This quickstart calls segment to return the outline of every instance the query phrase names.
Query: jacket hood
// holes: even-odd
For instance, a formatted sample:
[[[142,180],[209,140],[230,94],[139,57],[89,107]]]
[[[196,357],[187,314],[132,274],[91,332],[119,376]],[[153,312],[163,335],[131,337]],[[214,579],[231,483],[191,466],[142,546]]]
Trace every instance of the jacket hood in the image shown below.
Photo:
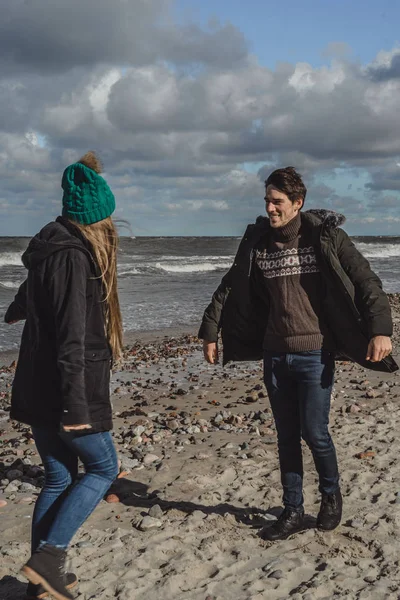
[[[57,221],[48,223],[37,235],[33,237],[22,257],[22,262],[27,269],[32,269],[53,254],[62,250],[71,248],[75,248],[87,254],[91,261],[93,260],[90,251],[78,229],[61,217]]]
[[[346,217],[342,214],[331,210],[321,209],[309,209],[302,214],[310,216],[314,219],[318,220],[318,222],[329,228],[336,228],[340,226],[345,223]]]
[[[329,228],[336,228],[341,226],[346,220],[345,216],[340,213],[331,210],[321,209],[310,209],[306,211],[301,212],[302,218],[311,223],[315,225],[319,225],[322,224]],[[256,221],[256,224],[260,225],[265,226],[269,225],[269,221],[268,217],[264,216],[259,216]]]

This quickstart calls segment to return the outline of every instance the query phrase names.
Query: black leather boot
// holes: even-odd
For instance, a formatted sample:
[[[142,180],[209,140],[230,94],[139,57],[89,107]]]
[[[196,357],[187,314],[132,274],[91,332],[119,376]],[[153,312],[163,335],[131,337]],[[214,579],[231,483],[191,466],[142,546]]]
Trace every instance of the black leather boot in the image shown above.
[[[66,586],[67,582],[65,570],[65,562],[66,554],[65,550],[46,544],[33,553],[31,557],[21,570],[21,572],[32,584],[37,585],[41,584],[45,591],[49,592],[57,600],[73,600],[73,597],[68,590]]]
[[[340,523],[342,515],[342,498],[340,490],[339,488],[338,491],[333,494],[322,494],[321,504],[319,513],[317,517],[317,528],[321,530],[327,531],[335,529]]]
[[[298,511],[287,508],[286,507],[278,519],[273,525],[263,528],[260,534],[263,540],[272,541],[283,540],[288,538],[291,535],[304,529],[304,510]]]

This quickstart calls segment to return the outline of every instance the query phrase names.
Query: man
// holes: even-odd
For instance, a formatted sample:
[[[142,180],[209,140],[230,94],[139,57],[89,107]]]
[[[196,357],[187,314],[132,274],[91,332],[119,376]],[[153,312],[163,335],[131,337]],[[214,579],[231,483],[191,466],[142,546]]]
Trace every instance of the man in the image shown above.
[[[302,212],[307,190],[300,176],[292,166],[273,171],[265,183],[265,198],[267,217],[259,217],[254,225],[249,225],[241,242],[233,265],[220,284],[204,314],[199,336],[203,341],[204,357],[210,364],[218,361],[218,333],[221,328],[225,363],[231,360],[258,360],[264,356],[264,377],[277,429],[284,511],[275,523],[260,533],[265,540],[281,540],[304,528],[304,515],[302,485],[303,473],[301,438],[305,440],[311,450],[319,477],[319,487],[322,497],[317,523],[319,530],[332,530],[340,524],[342,510],[342,501],[335,448],[328,430],[330,399],[334,378],[335,356],[344,355],[365,367],[391,372],[399,368],[390,356],[392,327],[390,306],[379,279],[339,225],[345,221],[344,217],[330,211],[313,210]]]

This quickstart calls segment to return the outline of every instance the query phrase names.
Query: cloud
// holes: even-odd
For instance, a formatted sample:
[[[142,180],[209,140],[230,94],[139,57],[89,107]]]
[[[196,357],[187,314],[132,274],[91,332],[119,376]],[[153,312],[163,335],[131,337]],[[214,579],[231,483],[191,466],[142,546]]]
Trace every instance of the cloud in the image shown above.
[[[177,64],[187,64],[195,62],[228,67],[247,55],[247,47],[244,37],[238,29],[229,24],[214,25],[213,29],[206,30],[193,23],[178,27],[170,21],[170,2],[166,0],[70,0],[37,0],[33,2],[22,0],[1,0],[0,43],[0,59],[6,69],[34,70],[40,73],[57,73],[77,67],[91,67],[101,64],[124,64],[147,65],[159,59],[171,61]]]
[[[367,189],[374,191],[389,190],[395,190],[400,191],[400,165],[390,160],[389,164],[380,165],[379,168],[372,167],[370,170],[371,178],[371,182],[366,185]]]
[[[292,164],[302,173],[309,189],[307,204],[336,208],[354,216],[367,212],[373,219],[383,205],[391,215],[397,203],[390,201],[400,189],[400,120],[395,118],[400,101],[399,48],[379,53],[370,64],[362,65],[352,59],[351,49],[333,40],[327,51],[331,61],[318,68],[306,63],[279,63],[275,69],[265,68],[250,51],[240,29],[229,23],[212,23],[204,27],[194,22],[177,23],[173,17],[173,4],[168,0],[68,0],[38,0],[34,2],[0,0],[0,196],[11,210],[26,211],[33,228],[40,221],[31,219],[36,206],[38,215],[48,210],[49,217],[57,214],[62,169],[90,147],[100,151],[118,201],[118,211],[126,217],[150,219],[155,232],[162,233],[164,224],[156,215],[175,214],[175,234],[183,226],[199,228],[204,222],[205,233],[225,227],[235,232],[263,209],[263,181],[275,167]],[[339,184],[347,176],[346,187]],[[351,185],[358,176],[360,184]]]
[[[390,52],[380,52],[375,60],[366,70],[367,75],[374,81],[381,82],[389,81],[395,79],[400,79],[400,47]]]

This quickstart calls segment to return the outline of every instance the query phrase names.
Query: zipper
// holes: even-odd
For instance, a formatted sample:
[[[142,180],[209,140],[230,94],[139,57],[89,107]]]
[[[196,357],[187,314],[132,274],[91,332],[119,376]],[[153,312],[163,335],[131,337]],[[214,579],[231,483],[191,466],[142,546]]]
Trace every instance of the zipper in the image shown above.
[[[252,266],[253,261],[254,249],[251,249],[250,255],[249,268],[248,273],[248,277],[250,277]]]

